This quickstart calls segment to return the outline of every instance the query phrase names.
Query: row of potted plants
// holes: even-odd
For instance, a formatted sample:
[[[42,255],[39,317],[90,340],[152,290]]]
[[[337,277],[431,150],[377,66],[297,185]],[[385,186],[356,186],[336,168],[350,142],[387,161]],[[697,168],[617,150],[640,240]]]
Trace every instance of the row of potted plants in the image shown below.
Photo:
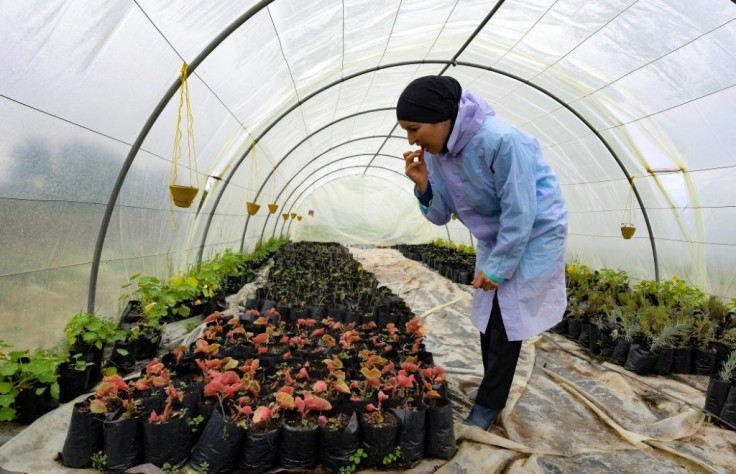
[[[647,280],[631,285],[625,272],[608,269],[593,270],[579,263],[566,266],[566,279],[568,290],[568,307],[563,321],[551,330],[573,340],[600,358],[617,364],[640,375],[648,374],[665,375],[673,373],[707,375],[711,377],[705,410],[733,426],[736,425],[736,410],[725,402],[730,397],[736,403],[736,389],[730,390],[736,382],[735,366],[736,362],[736,299],[728,301],[709,295],[677,278],[659,283]],[[450,246],[435,243],[422,246],[397,246],[406,257],[427,262],[427,255],[447,255],[453,252]],[[466,256],[463,252],[455,251],[455,257],[449,257],[449,261]],[[432,268],[444,268],[431,263]]]
[[[232,469],[261,472],[277,465],[287,468],[310,469],[319,464],[333,472],[351,472],[359,467],[389,464],[403,467],[415,464],[425,455],[450,458],[455,450],[451,407],[445,396],[444,370],[433,365],[432,356],[423,349],[423,329],[416,318],[409,319],[400,327],[390,320],[380,327],[376,314],[384,298],[400,309],[396,296],[372,283],[363,269],[347,263],[348,252],[341,246],[298,243],[285,246],[276,254],[268,283],[259,290],[273,304],[263,312],[250,308],[236,315],[215,313],[207,317],[200,337],[189,347],[181,347],[150,363],[141,378],[126,382],[113,378],[106,379],[94,395],[76,407],[63,453],[64,463],[75,468],[89,464],[96,451],[106,458],[108,468],[122,469],[142,460],[159,465],[180,466],[190,460],[192,468],[222,473]],[[128,437],[120,453],[107,435],[113,424],[136,418],[135,441]],[[334,299],[344,284],[358,291],[339,299],[349,310],[333,319],[331,312],[337,309]],[[320,320],[309,316],[285,318],[275,309],[277,304],[294,311],[326,312]],[[282,277],[290,271],[305,276],[298,289],[288,290]],[[330,263],[334,259],[358,273],[342,272],[343,284]],[[327,290],[316,276],[332,271]],[[76,428],[95,424],[87,436]],[[359,320],[344,322],[347,314],[360,316]],[[310,296],[297,302],[289,299],[295,295]],[[332,302],[324,297],[325,291],[333,295]]]
[[[226,252],[181,275],[176,275],[166,284],[152,277],[133,276],[132,280],[143,283],[134,291],[122,298],[132,297],[145,303],[137,315],[131,316],[128,311],[141,305],[134,303],[127,306],[120,323],[111,318],[80,311],[65,325],[65,341],[54,349],[40,348],[33,352],[26,350],[8,350],[11,346],[0,340],[0,421],[18,421],[27,425],[62,403],[69,401],[84,393],[99,382],[103,362],[124,372],[132,370],[136,360],[154,357],[163,327],[171,318],[203,313],[208,303],[221,295],[237,292],[246,282],[252,279],[256,271],[275,250],[286,241],[273,239],[249,254]],[[102,361],[107,347],[110,359]]]
[[[474,278],[475,260],[475,248],[461,244],[456,245],[450,241],[446,241],[442,239],[437,239],[430,244],[420,244],[416,245],[402,244],[394,246],[402,255],[409,259],[422,262],[454,282],[462,284],[470,284]]]

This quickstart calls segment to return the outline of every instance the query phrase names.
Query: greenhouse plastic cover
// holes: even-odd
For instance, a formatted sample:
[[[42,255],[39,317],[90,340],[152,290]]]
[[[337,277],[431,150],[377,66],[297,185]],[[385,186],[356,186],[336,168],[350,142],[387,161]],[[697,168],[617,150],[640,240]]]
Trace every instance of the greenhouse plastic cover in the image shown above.
[[[54,345],[71,315],[84,308],[105,315],[119,315],[122,286],[137,272],[165,277],[227,249],[248,250],[270,236],[382,245],[425,242],[437,237],[474,245],[474,239],[458,220],[437,228],[423,220],[412,196],[413,184],[404,176],[401,154],[410,147],[395,118],[396,97],[412,79],[429,74],[450,75],[488,99],[499,116],[538,138],[547,159],[558,174],[570,213],[568,256],[594,268],[624,269],[632,279],[668,279],[675,275],[717,296],[736,297],[736,173],[733,162],[736,155],[736,4],[727,0],[359,0],[301,1],[112,0],[108,1],[0,0],[0,204],[2,246],[0,262],[0,338],[25,348]],[[186,125],[178,174],[181,185],[190,179],[201,188],[191,208],[172,207],[168,189],[179,103],[180,69],[186,61],[196,159],[190,166]],[[632,183],[636,234],[632,240],[622,240],[619,229]],[[246,201],[262,204],[256,216],[245,213]],[[267,214],[267,202],[280,205],[277,214]],[[281,213],[293,213],[303,218],[282,220]]]

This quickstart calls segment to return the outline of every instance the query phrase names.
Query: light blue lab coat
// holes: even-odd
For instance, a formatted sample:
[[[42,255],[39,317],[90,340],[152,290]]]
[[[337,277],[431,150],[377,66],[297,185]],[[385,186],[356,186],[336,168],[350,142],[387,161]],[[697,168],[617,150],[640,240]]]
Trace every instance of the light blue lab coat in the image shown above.
[[[425,152],[425,156],[433,197],[427,208],[420,203],[420,208],[427,219],[437,225],[447,224],[453,212],[478,240],[476,247],[476,273],[481,269],[494,280],[502,280],[497,291],[508,340],[523,340],[534,336],[551,327],[561,320],[566,306],[565,271],[565,253],[567,233],[567,210],[556,175],[545,161],[536,139],[496,117],[493,109],[485,100],[470,91],[465,91],[460,101],[457,119],[447,144],[448,152],[435,155]],[[490,316],[494,291],[475,290],[471,317],[475,327],[484,333]]]

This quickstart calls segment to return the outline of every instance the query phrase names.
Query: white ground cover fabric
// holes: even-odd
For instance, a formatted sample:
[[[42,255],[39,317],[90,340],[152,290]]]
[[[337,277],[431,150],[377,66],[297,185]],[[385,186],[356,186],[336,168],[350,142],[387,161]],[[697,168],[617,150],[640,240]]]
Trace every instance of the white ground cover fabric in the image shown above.
[[[702,413],[707,377],[690,375],[673,377],[637,376],[617,366],[595,360],[575,344],[559,336],[546,334],[524,343],[507,407],[488,432],[460,426],[472,403],[466,395],[479,384],[482,373],[478,336],[469,319],[471,287],[454,284],[420,263],[406,259],[393,249],[351,249],[351,253],[384,285],[403,298],[421,320],[427,331],[426,346],[435,355],[435,363],[446,368],[455,417],[458,451],[451,460],[426,459],[408,472],[416,474],[443,473],[542,473],[546,472],[733,473],[736,457],[736,433],[711,424]],[[0,448],[0,469],[26,473],[86,472],[61,466],[53,459],[62,448],[73,401],[41,418]],[[161,472],[148,466],[146,471],[136,468],[128,472]]]

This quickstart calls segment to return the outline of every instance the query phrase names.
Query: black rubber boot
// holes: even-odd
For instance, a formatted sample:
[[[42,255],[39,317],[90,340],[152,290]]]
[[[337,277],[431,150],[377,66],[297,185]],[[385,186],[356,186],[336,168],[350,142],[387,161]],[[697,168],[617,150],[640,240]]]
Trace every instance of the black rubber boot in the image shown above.
[[[481,406],[476,403],[472,408],[467,418],[464,420],[463,425],[468,426],[476,426],[486,431],[491,426],[501,410],[499,409],[492,409]]]

